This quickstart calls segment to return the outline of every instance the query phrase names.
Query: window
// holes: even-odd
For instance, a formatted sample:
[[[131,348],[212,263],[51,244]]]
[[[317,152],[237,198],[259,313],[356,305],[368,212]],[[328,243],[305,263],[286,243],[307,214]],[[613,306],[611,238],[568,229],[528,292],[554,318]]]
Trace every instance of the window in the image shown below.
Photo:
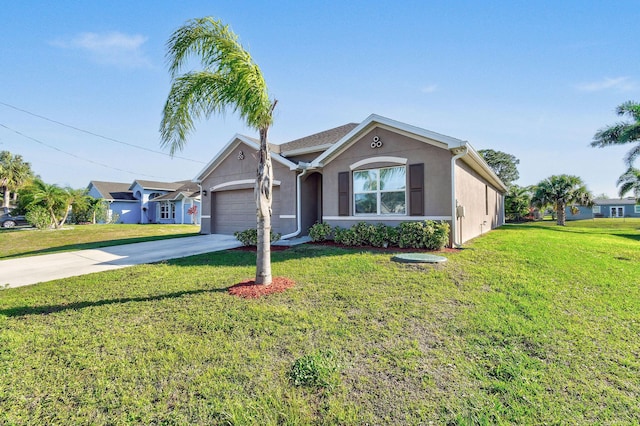
[[[620,206],[613,206],[615,207],[610,207],[610,217],[615,218],[620,218],[624,217],[624,207]]]
[[[636,205],[634,207],[634,213],[636,213],[640,214],[640,204]]]
[[[354,205],[355,214],[398,215],[402,215],[406,214],[406,169],[405,166],[353,171]]]
[[[167,201],[160,203],[160,219],[175,219],[175,204]]]
[[[597,205],[594,205],[592,208],[592,213],[597,214],[601,214],[601,206]]]

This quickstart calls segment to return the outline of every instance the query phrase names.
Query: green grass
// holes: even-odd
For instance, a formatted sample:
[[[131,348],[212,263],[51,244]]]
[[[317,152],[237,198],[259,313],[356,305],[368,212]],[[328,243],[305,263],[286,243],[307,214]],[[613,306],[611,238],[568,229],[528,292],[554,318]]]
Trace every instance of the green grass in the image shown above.
[[[39,255],[84,249],[88,249],[162,239],[197,235],[200,227],[193,225],[134,225],[118,224],[116,225],[78,225],[66,227],[60,230],[39,230],[32,228],[16,228],[6,229],[0,228],[0,259]]]
[[[563,228],[544,223],[505,226],[471,242],[459,253],[446,253],[449,262],[435,267],[394,263],[386,253],[307,245],[272,254],[274,274],[294,279],[298,284],[286,292],[251,301],[227,295],[226,288],[254,275],[255,254],[244,252],[221,252],[0,291],[0,424],[291,424],[640,424],[640,220],[572,222]],[[314,374],[324,378],[321,386],[299,386],[294,379]]]

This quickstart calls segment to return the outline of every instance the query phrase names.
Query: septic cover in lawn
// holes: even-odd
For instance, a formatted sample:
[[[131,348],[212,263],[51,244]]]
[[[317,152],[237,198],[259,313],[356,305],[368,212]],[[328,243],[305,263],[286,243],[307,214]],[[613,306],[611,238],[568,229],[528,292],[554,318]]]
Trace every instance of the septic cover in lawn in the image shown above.
[[[444,262],[448,259],[446,257],[425,253],[404,253],[396,255],[391,259],[397,262],[410,263],[439,263]]]

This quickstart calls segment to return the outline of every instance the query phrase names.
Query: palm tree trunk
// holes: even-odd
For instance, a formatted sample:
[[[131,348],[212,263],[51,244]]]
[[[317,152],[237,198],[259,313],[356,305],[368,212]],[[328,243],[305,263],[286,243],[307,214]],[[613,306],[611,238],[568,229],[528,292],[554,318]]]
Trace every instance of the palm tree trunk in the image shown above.
[[[566,204],[562,202],[558,202],[557,205],[557,224],[561,226],[565,226],[566,224]]]
[[[257,239],[256,284],[270,285],[272,281],[271,267],[270,248],[272,201],[272,189],[273,173],[267,138],[268,128],[264,128],[260,130],[260,148],[255,191],[257,211]]]
[[[10,192],[8,186],[4,186],[2,187],[3,191],[3,207],[9,207],[10,196]]]

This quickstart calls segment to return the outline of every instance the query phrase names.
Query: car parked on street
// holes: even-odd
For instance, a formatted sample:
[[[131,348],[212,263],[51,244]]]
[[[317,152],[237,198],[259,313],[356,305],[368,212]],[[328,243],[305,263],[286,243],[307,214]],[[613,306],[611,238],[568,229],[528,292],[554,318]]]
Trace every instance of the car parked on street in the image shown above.
[[[13,216],[9,213],[5,213],[0,216],[0,227],[5,228],[12,228],[18,226],[30,225],[29,224],[24,215],[19,215]]]

